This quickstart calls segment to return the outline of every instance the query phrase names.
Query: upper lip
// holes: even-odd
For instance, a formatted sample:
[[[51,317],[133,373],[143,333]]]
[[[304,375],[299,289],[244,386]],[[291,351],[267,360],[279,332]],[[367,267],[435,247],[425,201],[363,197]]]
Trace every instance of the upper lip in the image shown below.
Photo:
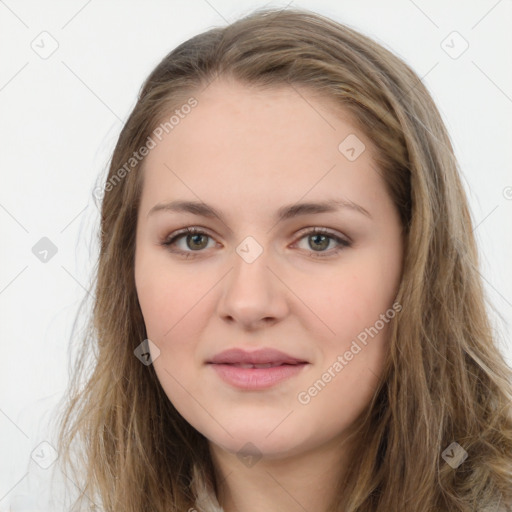
[[[272,348],[265,348],[256,350],[251,352],[238,348],[232,348],[224,351],[216,355],[206,363],[221,364],[235,364],[239,363],[244,364],[266,364],[270,363],[275,364],[291,364],[308,363],[303,359],[294,357]]]

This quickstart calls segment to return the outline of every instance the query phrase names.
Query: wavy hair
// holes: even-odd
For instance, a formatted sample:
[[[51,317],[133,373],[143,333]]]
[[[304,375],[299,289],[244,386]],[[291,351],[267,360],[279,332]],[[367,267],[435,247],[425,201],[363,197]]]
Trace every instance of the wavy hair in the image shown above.
[[[479,272],[478,252],[473,234],[472,220],[450,139],[434,101],[416,73],[396,55],[357,31],[321,15],[301,9],[261,9],[225,27],[211,29],[182,43],[161,61],[142,85],[136,105],[123,127],[113,153],[101,206],[100,252],[94,276],[95,296],[86,335],[81,342],[59,423],[59,453],[65,472],[70,468],[80,480],[84,494],[107,511],[140,512],[221,511],[207,439],[183,419],[163,391],[152,365],[144,366],[134,355],[135,348],[147,337],[134,282],[135,237],[144,159],[112,181],[167,115],[218,77],[230,77],[250,86],[304,88],[332,99],[351,116],[376,147],[375,162],[400,215],[406,237],[402,277],[397,298],[404,308],[390,330],[390,348],[379,385],[365,411],[358,417],[353,461],[343,482],[339,482],[336,500],[330,505],[329,512],[476,511],[512,508],[512,373],[497,345]],[[467,459],[455,469],[442,456],[450,446],[467,451]],[[73,503],[78,508],[84,497]]]

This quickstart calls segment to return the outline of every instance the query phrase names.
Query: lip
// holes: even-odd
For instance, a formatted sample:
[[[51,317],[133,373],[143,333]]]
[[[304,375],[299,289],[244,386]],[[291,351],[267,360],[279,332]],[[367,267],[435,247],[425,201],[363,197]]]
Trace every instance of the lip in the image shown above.
[[[309,362],[289,355],[274,349],[266,348],[250,352],[240,349],[232,349],[219,353],[207,362],[226,383],[238,388],[248,390],[260,390],[269,388],[302,372]],[[251,367],[247,365],[266,365],[266,367]]]
[[[224,351],[216,355],[206,363],[221,364],[289,364],[308,363],[306,360],[294,357],[285,353],[272,348],[265,348],[250,352],[239,348],[232,348]]]

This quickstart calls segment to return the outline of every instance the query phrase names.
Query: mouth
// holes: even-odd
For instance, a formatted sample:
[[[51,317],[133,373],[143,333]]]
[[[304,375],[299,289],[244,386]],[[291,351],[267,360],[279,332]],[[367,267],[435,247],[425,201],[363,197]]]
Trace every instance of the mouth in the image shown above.
[[[310,363],[306,361],[272,349],[261,349],[250,353],[241,349],[233,349],[223,352],[206,362],[223,381],[233,387],[244,390],[262,390],[270,388],[301,373]]]
[[[284,365],[295,365],[309,363],[306,360],[296,357],[290,355],[272,348],[265,348],[250,352],[239,348],[233,348],[222,352],[216,355],[206,363],[213,364],[227,364],[234,365],[245,368],[266,368]]]
[[[209,363],[212,364],[220,364],[227,365],[239,368],[250,369],[259,369],[272,368],[280,366],[293,366],[305,364],[307,363],[303,363],[297,362],[299,363],[283,363],[277,362],[275,363],[263,363],[259,364],[243,363]]]
[[[230,386],[241,390],[251,391],[265,390],[276,386],[300,374],[310,363],[284,364],[275,364],[271,363],[263,364],[236,364],[214,363],[209,365],[223,382],[229,384]]]

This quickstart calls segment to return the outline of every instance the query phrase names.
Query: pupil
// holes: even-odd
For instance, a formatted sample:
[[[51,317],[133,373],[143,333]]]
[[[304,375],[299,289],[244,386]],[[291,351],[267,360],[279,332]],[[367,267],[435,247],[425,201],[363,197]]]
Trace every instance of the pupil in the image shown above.
[[[191,237],[193,241],[193,244],[196,244],[197,238],[201,239],[199,238],[205,237],[205,235],[197,234],[193,235],[189,235],[190,239]],[[198,247],[201,248],[203,247]]]
[[[312,236],[315,241],[314,242],[315,244],[318,243],[316,240],[318,237],[323,238],[324,238],[324,242],[327,241],[327,245],[328,245],[328,241],[326,236],[325,235],[317,234]],[[325,242],[321,248],[326,248]]]

